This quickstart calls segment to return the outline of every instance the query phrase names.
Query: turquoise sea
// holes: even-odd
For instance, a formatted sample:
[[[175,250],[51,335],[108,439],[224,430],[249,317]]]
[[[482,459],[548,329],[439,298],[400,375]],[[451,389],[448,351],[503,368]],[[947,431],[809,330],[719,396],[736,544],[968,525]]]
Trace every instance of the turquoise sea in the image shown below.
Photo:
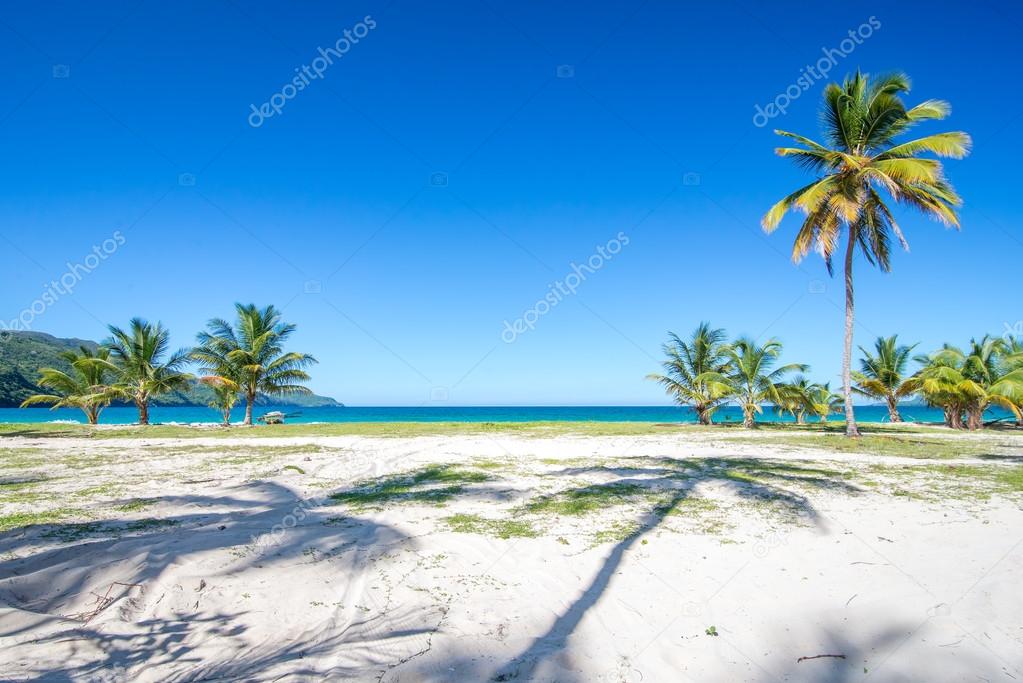
[[[290,423],[341,422],[510,422],[558,421],[696,422],[695,412],[687,408],[671,406],[579,406],[503,407],[378,407],[304,408],[261,406],[255,410],[256,417],[274,409],[286,413]],[[18,408],[0,408],[0,422],[35,423],[58,421],[85,422],[82,413],[76,409]],[[204,423],[219,422],[219,413],[206,407],[153,407],[150,418],[152,423]],[[109,407],[101,415],[101,424],[132,424],[138,419],[134,407]],[[904,406],[901,411],[905,421],[942,422],[941,410],[918,406]],[[865,422],[888,422],[887,409],[882,406],[857,406],[856,411],[858,419]],[[736,406],[726,406],[716,411],[715,422],[741,422],[741,412]],[[766,422],[792,422],[791,416],[779,417],[772,409],[766,409],[759,419]],[[987,414],[987,419],[1009,418],[1009,413],[994,409]],[[234,411],[232,420],[241,421],[244,411],[240,408]],[[840,420],[842,415],[834,415],[831,420]]]

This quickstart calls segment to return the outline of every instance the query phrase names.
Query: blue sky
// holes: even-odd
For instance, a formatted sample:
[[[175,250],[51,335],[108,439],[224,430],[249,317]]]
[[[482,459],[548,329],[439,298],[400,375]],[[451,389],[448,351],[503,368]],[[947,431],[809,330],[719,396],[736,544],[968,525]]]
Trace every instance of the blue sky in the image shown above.
[[[208,317],[229,315],[234,301],[274,303],[299,327],[293,345],[320,358],[311,387],[353,405],[664,404],[668,399],[643,376],[656,368],[667,329],[686,334],[703,319],[736,333],[782,339],[787,360],[811,363],[813,378],[839,382],[842,292],[815,257],[796,267],[788,259],[795,218],[769,238],[758,230],[761,213],[808,178],[773,154],[775,126],[816,137],[820,79],[763,128],[753,124],[754,106],[771,103],[811,65],[873,18],[878,27],[831,67],[831,79],[853,70],[906,70],[914,80],[910,102],[939,97],[952,102],[952,117],[919,130],[963,129],[975,138],[973,155],[946,168],[965,201],[961,234],[900,211],[913,252],[897,254],[891,275],[858,263],[858,344],[895,332],[925,349],[987,333],[1000,334],[1023,317],[1018,285],[1023,236],[1017,200],[1023,13],[1018,3],[978,2],[947,9],[933,3],[708,3],[630,2],[524,3],[490,1],[441,3],[276,3],[224,2],[7,4],[0,21],[2,147],[0,317],[12,320],[98,245],[104,258],[32,319],[32,330],[96,339],[136,314],[166,323],[180,346],[190,344]],[[621,232],[629,242],[511,343],[502,340],[502,329]],[[248,115],[369,15],[376,27],[356,30],[364,35],[255,128]],[[117,232],[124,240],[107,254],[101,246]]]

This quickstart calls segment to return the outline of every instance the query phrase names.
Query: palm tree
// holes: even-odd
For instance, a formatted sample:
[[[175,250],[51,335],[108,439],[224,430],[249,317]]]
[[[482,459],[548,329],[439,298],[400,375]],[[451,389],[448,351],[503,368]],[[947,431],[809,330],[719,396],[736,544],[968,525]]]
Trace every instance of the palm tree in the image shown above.
[[[52,368],[41,368],[38,386],[53,390],[53,394],[38,394],[28,397],[20,406],[25,407],[38,404],[50,404],[52,408],[71,407],[80,408],[85,414],[90,425],[96,425],[101,412],[113,399],[106,382],[109,368],[106,364],[110,353],[108,349],[99,346],[95,351],[85,346],[80,346],[78,352],[70,350],[58,354],[70,365],[71,373]]]
[[[945,409],[946,423],[955,428],[962,428],[962,414],[966,413],[966,429],[977,430],[983,428],[983,414],[992,404],[1007,408],[1019,421],[1023,416],[1020,406],[1023,402],[1023,368],[1016,367],[1014,362],[1006,363],[1008,345],[1001,339],[986,335],[979,340],[971,339],[967,352],[947,344],[929,358],[927,364],[919,373],[922,391],[929,402],[940,405]]]
[[[908,110],[899,95],[909,91],[909,77],[899,73],[872,79],[858,72],[840,84],[830,83],[824,90],[824,145],[794,133],[775,131],[803,146],[778,148],[776,153],[821,176],[776,203],[761,220],[765,232],[772,233],[789,210],[795,208],[807,215],[795,238],[792,256],[797,263],[813,249],[822,255],[829,272],[845,228],[845,332],[842,375],[847,435],[858,436],[853,409],[851,371],[854,318],[853,261],[857,247],[870,263],[890,271],[890,244],[893,233],[905,249],[908,245],[881,193],[957,229],[960,223],[955,211],[962,201],[944,177],[940,161],[917,156],[926,152],[942,157],[961,158],[968,154],[971,140],[965,132],[938,133],[902,143],[894,139],[921,121],[945,118],[951,109],[946,102],[930,99]]]
[[[906,370],[915,346],[897,345],[897,334],[887,338],[879,337],[874,341],[875,354],[860,346],[863,357],[860,361],[860,371],[851,373],[855,384],[853,389],[858,394],[886,402],[891,423],[903,422],[897,406],[900,401],[913,394],[919,389],[919,380],[915,377],[906,377]]]
[[[111,325],[109,329],[111,337],[103,343],[110,349],[110,359],[106,366],[115,373],[115,382],[110,389],[117,395],[134,403],[138,410],[140,425],[149,425],[149,403],[153,397],[169,392],[187,388],[191,375],[182,371],[189,359],[188,351],[178,350],[163,360],[169,351],[169,331],[159,323],[151,323],[139,318],[132,318],[127,331]]]
[[[958,360],[962,355],[961,351],[946,343],[942,349],[930,355],[919,355],[915,360],[922,366],[916,375],[919,385],[919,392],[929,406],[942,408],[944,415],[944,422],[947,427],[954,429],[964,429],[963,415],[966,399],[959,387],[964,378],[958,367]]]
[[[806,372],[809,368],[804,364],[790,364],[772,369],[777,361],[782,349],[782,344],[774,339],[769,340],[762,346],[749,338],[741,338],[728,347],[727,352],[731,361],[724,376],[732,392],[731,397],[739,404],[743,412],[743,427],[750,428],[755,426],[755,415],[762,412],[761,403],[768,402],[776,404],[784,400],[784,390],[782,383],[784,376],[791,372]]]
[[[295,330],[295,326],[281,322],[281,315],[272,305],[259,309],[253,304],[245,305],[235,304],[237,317],[234,326],[222,319],[211,319],[207,325],[208,332],[198,333],[198,345],[190,356],[206,371],[219,376],[226,376],[236,381],[246,402],[244,425],[252,425],[252,410],[258,394],[274,396],[311,393],[309,389],[297,383],[311,379],[304,369],[317,361],[310,355],[283,351],[283,344]]]
[[[817,386],[805,377],[800,375],[788,382],[783,383],[778,386],[778,398],[776,402],[776,406],[779,416],[789,412],[795,419],[797,425],[805,425],[807,412],[812,412],[812,393]]]
[[[814,414],[818,416],[820,422],[826,422],[829,415],[841,411],[843,400],[842,396],[833,392],[830,388],[829,382],[822,384],[814,384],[808,392],[808,397],[810,400],[810,411]]]
[[[696,412],[700,424],[709,425],[713,423],[713,413],[725,398],[729,390],[728,385],[719,381],[728,365],[726,334],[723,329],[712,329],[709,323],[703,321],[694,331],[687,342],[674,333],[669,333],[670,341],[661,347],[668,359],[662,363],[664,374],[650,374],[646,378],[659,382],[678,404],[692,406]]]
[[[230,426],[231,413],[239,398],[239,384],[235,381],[222,376],[206,376],[199,378],[200,382],[210,387],[214,393],[214,397],[208,404],[210,408],[220,410],[222,415],[222,425],[226,427]]]

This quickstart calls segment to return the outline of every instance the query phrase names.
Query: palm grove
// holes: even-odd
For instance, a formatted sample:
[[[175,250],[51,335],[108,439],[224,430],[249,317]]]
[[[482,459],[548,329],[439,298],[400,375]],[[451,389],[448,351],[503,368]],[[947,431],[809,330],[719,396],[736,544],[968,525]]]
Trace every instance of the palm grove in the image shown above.
[[[898,401],[915,396],[944,411],[946,425],[956,428],[980,429],[986,408],[997,405],[1009,410],[1020,423],[1023,403],[1023,357],[1019,340],[984,337],[962,349],[949,345],[927,356],[916,356],[920,370],[906,376],[913,347],[899,346],[895,337],[877,339],[873,353],[864,350],[859,373],[852,369],[854,314],[853,263],[857,251],[873,265],[889,272],[892,237],[905,248],[909,246],[883,194],[949,226],[960,227],[956,210],[963,202],[944,176],[941,162],[921,154],[960,159],[967,155],[972,141],[965,132],[942,132],[903,142],[895,139],[923,121],[944,119],[951,112],[947,102],[932,99],[908,108],[901,98],[911,88],[907,75],[899,73],[873,78],[859,73],[824,88],[823,144],[793,132],[774,131],[800,144],[775,150],[818,177],[776,203],[761,220],[764,230],[772,233],[791,209],[806,215],[793,243],[792,258],[798,263],[813,249],[823,257],[829,274],[844,237],[845,324],[842,371],[842,387],[847,436],[859,435],[853,408],[854,393],[886,402],[891,422],[901,421]],[[724,332],[702,324],[687,342],[674,335],[665,347],[664,374],[653,375],[678,402],[694,407],[700,423],[710,423],[714,409],[729,399],[742,407],[744,424],[751,427],[764,402],[795,415],[800,423],[808,413],[825,417],[838,399],[827,386],[811,383],[801,377],[784,382],[785,377],[807,368],[801,365],[776,366],[782,345],[772,339],[761,346],[748,338],[724,344]]]
[[[139,318],[132,319],[126,329],[109,326],[110,337],[94,350],[85,347],[62,354],[70,367],[69,371],[43,368],[38,385],[51,393],[30,396],[22,406],[42,404],[82,409],[90,424],[97,424],[101,410],[115,401],[131,402],[138,409],[138,424],[149,425],[149,402],[156,396],[186,388],[194,376],[185,371],[191,363],[199,366],[199,381],[213,388],[215,399],[210,406],[222,412],[224,425],[229,424],[231,410],[240,399],[245,402],[244,424],[251,425],[254,404],[259,395],[276,396],[311,392],[300,383],[310,379],[305,369],[317,361],[308,354],[286,351],[283,346],[295,329],[294,325],[282,322],[280,313],[272,306],[258,308],[254,305],[237,304],[234,323],[219,318],[208,321],[207,330],[198,335],[196,348],[171,351],[169,331],[159,323],[151,323]]]
[[[899,403],[914,397],[943,410],[945,425],[954,428],[981,429],[984,413],[993,406],[1003,407],[1023,424],[1023,341],[988,337],[972,339],[964,349],[947,344],[931,354],[913,354],[915,346],[900,345],[896,336],[876,339],[873,349],[860,348],[859,370],[850,372],[853,393],[886,404],[891,422],[902,422]],[[766,406],[772,406],[779,414],[791,414],[800,425],[812,416],[822,421],[841,407],[842,397],[832,391],[828,385],[811,382],[801,374],[809,370],[807,364],[779,364],[783,345],[773,338],[761,344],[747,337],[728,342],[726,332],[702,322],[687,339],[672,334],[663,348],[667,358],[662,364],[662,373],[651,375],[678,403],[692,407],[700,424],[712,424],[714,412],[726,403],[735,403],[742,411],[744,427],[753,427]],[[918,367],[910,373],[910,363]]]

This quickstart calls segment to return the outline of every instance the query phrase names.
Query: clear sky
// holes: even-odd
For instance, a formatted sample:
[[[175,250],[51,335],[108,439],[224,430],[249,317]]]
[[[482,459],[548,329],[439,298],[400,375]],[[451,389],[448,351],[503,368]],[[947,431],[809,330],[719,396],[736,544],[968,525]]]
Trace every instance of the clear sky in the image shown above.
[[[858,344],[892,332],[927,349],[986,333],[1000,334],[1023,317],[1019,286],[1023,234],[1019,204],[1023,10],[1018,2],[785,3],[569,2],[204,2],[151,2],[6,4],[0,17],[0,56],[6,85],[0,92],[1,318],[15,319],[76,263],[73,293],[51,296],[30,315],[32,330],[95,339],[135,315],[163,321],[183,347],[211,316],[229,316],[234,301],[276,304],[298,328],[293,347],[319,357],[311,388],[353,405],[663,404],[668,399],[643,376],[656,369],[667,329],[686,334],[703,319],[736,333],[782,339],[787,360],[811,363],[813,378],[838,384],[842,321],[840,285],[814,256],[797,268],[788,259],[796,218],[769,239],[759,230],[759,218],[773,202],[809,179],[773,153],[775,126],[815,137],[823,82],[804,72],[831,51],[830,79],[855,71],[905,70],[915,82],[909,101],[948,99],[953,116],[918,130],[966,129],[975,139],[971,157],[947,163],[947,173],[965,199],[960,234],[900,210],[913,253],[897,253],[891,275],[858,264]],[[795,96],[770,122],[753,116],[790,87]],[[565,278],[594,254],[598,267],[564,295]],[[532,310],[540,313],[532,329],[514,338],[503,329]],[[555,286],[554,306],[537,305]]]

